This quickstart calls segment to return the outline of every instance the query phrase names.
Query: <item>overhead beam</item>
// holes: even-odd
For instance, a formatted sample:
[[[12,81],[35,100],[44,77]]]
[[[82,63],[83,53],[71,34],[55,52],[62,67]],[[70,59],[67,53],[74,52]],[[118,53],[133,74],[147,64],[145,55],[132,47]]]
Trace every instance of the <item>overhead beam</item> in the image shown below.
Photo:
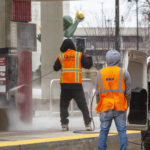
[[[53,1],[82,1],[80,0],[30,0],[33,1],[37,1],[44,2],[45,1],[46,2],[51,1],[55,2]]]

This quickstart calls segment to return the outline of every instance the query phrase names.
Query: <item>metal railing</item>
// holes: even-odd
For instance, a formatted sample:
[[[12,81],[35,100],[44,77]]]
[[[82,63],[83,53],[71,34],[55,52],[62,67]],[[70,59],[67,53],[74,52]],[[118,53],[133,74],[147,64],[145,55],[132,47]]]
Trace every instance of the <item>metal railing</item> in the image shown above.
[[[49,105],[50,103],[49,108],[51,113],[58,113],[59,111],[60,103],[59,105],[60,101],[60,95],[61,89],[59,84],[60,80],[61,79],[52,79],[50,82],[50,101]],[[83,87],[85,95],[85,96],[87,103],[87,104],[90,109],[90,102],[94,92],[94,89],[92,84],[92,80],[88,78],[84,78],[82,79],[83,83]],[[79,110],[75,102],[73,101],[71,101],[69,107],[69,112],[72,113],[79,112]]]

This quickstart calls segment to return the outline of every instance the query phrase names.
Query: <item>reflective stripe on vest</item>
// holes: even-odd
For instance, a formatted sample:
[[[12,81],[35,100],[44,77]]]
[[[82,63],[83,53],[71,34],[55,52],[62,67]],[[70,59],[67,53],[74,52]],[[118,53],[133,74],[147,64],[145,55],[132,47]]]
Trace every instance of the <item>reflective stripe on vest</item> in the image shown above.
[[[125,93],[125,90],[122,90],[122,79],[123,69],[120,69],[119,78],[119,88],[117,89],[110,89],[104,90],[103,83],[102,82],[101,71],[99,72],[98,76],[99,84],[100,82],[101,91],[99,91],[99,94],[110,92],[114,92]]]
[[[79,68],[79,54],[80,53],[76,52],[76,68]],[[79,74],[79,73],[78,69],[74,72],[76,72],[76,81],[78,84],[79,80],[79,76],[78,78]]]
[[[83,71],[80,69],[62,69],[62,72],[78,72],[76,73],[81,72]]]
[[[63,54],[61,53],[60,55],[62,63],[61,64],[63,69],[63,63],[64,59],[63,58]],[[63,72],[61,70],[61,82],[63,81],[63,77],[62,79]]]
[[[83,70],[79,68],[79,52],[76,52],[76,57],[74,58],[76,58],[75,62],[76,60],[75,64],[75,68],[71,69],[71,68],[68,69],[64,68],[63,64],[64,60],[64,57],[62,53],[60,54],[62,63],[61,76],[62,76],[61,79],[61,84],[63,81],[63,73],[66,72],[75,72],[76,73],[75,78],[76,78],[75,81],[77,84],[79,81],[79,73],[83,72],[81,71]]]

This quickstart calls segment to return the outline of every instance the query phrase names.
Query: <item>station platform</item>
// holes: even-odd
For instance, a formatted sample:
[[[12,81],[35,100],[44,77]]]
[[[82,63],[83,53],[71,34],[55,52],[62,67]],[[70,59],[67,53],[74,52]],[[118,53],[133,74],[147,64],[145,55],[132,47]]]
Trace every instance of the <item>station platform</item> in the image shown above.
[[[38,116],[34,117],[32,125],[28,125],[22,124],[21,123],[12,125],[12,126],[8,132],[0,132],[0,150],[97,150],[98,143],[99,129],[99,117],[97,116],[94,117],[95,126],[95,130],[93,131],[85,131],[82,117],[75,117],[73,116],[69,117],[70,121],[69,126],[69,131],[63,132],[65,131],[61,131],[60,120],[58,116],[57,117],[53,117],[47,116],[47,118],[44,114],[44,117]],[[140,150],[141,148],[141,135],[140,131],[127,131],[128,135],[128,150],[134,150],[132,149]],[[119,141],[117,133],[114,125],[113,123],[109,133],[108,142],[108,149],[106,150],[119,150]]]

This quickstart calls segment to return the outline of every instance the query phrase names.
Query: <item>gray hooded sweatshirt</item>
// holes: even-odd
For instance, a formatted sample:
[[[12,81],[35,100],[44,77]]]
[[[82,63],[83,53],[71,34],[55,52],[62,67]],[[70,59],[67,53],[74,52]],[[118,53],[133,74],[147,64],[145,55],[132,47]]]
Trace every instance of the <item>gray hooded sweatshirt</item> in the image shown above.
[[[121,58],[120,53],[116,50],[109,50],[106,54],[106,60],[108,68],[110,66],[120,66],[120,62]],[[125,70],[124,74],[125,88],[126,86],[125,94],[126,100],[127,98],[128,105],[129,107],[131,95],[131,79],[128,71],[126,70]],[[96,79],[96,91],[97,101],[99,100],[98,87],[98,76]]]

